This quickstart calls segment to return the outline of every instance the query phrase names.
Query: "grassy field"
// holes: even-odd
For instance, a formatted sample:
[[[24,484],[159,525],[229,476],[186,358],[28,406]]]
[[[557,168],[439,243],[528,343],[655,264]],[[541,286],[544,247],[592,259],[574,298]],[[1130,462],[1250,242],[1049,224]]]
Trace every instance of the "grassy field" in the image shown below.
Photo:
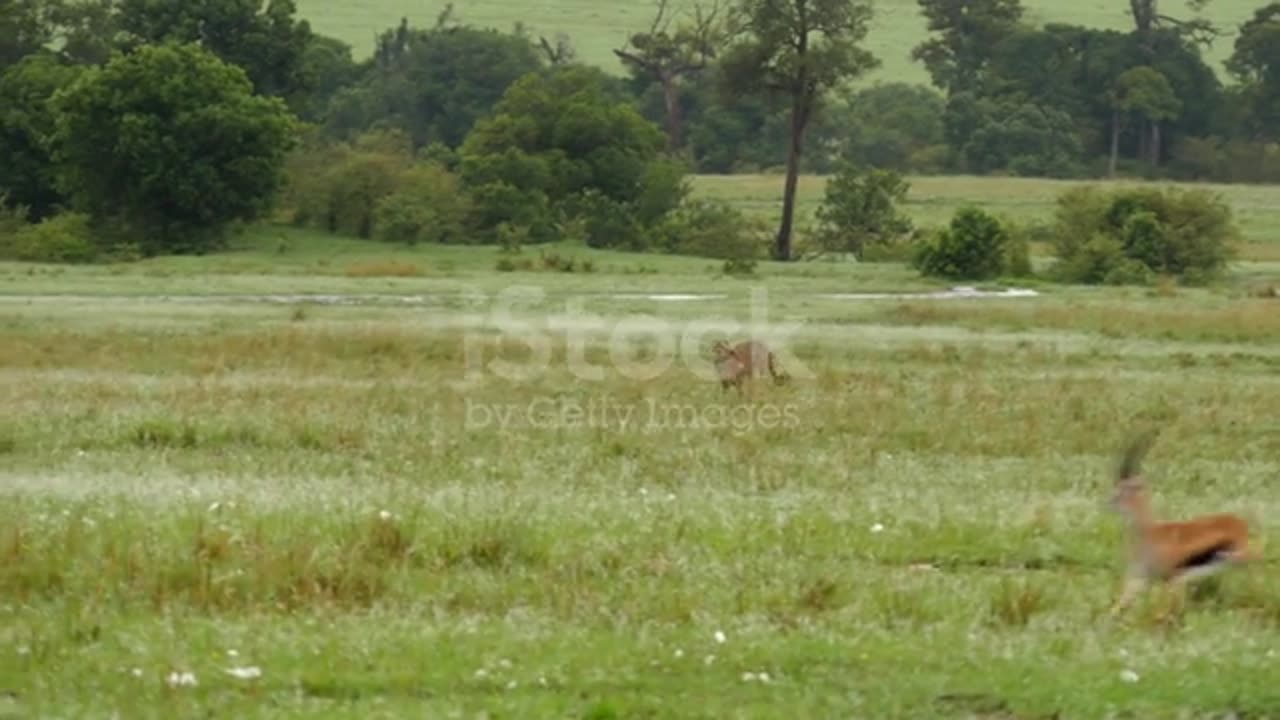
[[[396,247],[265,226],[251,230],[228,254],[73,268],[0,262],[0,707],[0,717],[737,717],[1280,717],[1274,669],[1280,636],[1280,599],[1272,561],[1204,583],[1181,615],[1156,591],[1115,622],[1103,616],[1120,587],[1122,523],[1104,508],[1118,451],[1137,427],[1164,428],[1146,466],[1162,515],[1232,510],[1250,519],[1268,558],[1280,537],[1273,484],[1280,470],[1280,300],[1250,297],[1251,283],[1279,281],[1271,188],[1224,189],[1247,221],[1252,254],[1220,288],[1037,288],[1040,295],[1005,299],[848,298],[837,293],[923,291],[942,287],[897,264],[763,263],[758,278],[726,278],[711,260],[544,247],[578,262],[573,273],[549,271],[531,248],[529,271],[496,273],[494,248]],[[908,211],[927,224],[967,201],[1027,218],[1049,212],[1053,183],[917,179]],[[707,349],[717,336],[766,338],[793,379],[780,387],[762,381],[743,399],[713,382]],[[779,179],[699,178],[696,190],[768,214]],[[821,184],[805,179],[806,208]]]
[[[514,311],[551,339],[545,364],[497,333],[499,307],[442,296],[415,306],[4,296],[0,373],[6,404],[0,430],[0,714],[9,717],[406,717],[1048,717],[1270,715],[1280,713],[1274,675],[1280,608],[1272,564],[1206,584],[1182,617],[1156,592],[1115,623],[1101,617],[1119,584],[1121,524],[1102,507],[1118,448],[1132,428],[1157,422],[1165,431],[1147,463],[1160,511],[1174,515],[1217,509],[1242,511],[1274,545],[1280,393],[1276,303],[1194,290],[1155,299],[1140,291],[1067,292],[1013,300],[835,300],[763,280],[698,303],[577,294],[573,276],[541,276],[550,300]],[[708,380],[704,344],[751,316],[750,290],[768,289],[767,321],[792,383],[759,386],[743,401]],[[481,360],[505,359],[534,377],[466,373],[469,346]],[[590,324],[585,311],[601,321],[581,342],[602,377],[592,380],[564,343]],[[378,292],[381,280],[347,278],[332,289]],[[609,333],[641,333],[638,355]],[[446,286],[416,278],[419,293]]]
[[[568,34],[583,59],[617,73],[623,69],[611,51],[626,41],[628,34],[646,29],[652,18],[653,3],[610,0],[468,0],[455,3],[455,17],[462,22],[508,31],[519,21],[533,32],[551,35],[560,32]],[[337,0],[298,0],[300,14],[311,22],[317,31],[348,41],[360,58],[371,52],[376,35],[407,17],[415,26],[430,26],[447,4],[444,0],[371,0],[358,4]],[[911,61],[908,53],[925,35],[925,25],[915,0],[875,0],[876,16],[867,45],[884,66],[865,80],[929,82],[922,66]],[[1045,0],[1024,0],[1031,19],[1038,22],[1069,22],[1090,26],[1125,29],[1133,26],[1126,3],[1096,0],[1067,4]],[[1221,62],[1230,55],[1236,29],[1263,3],[1256,0],[1211,0],[1205,15],[1223,27],[1224,33],[1208,53],[1224,78]],[[1186,13],[1183,3],[1170,3],[1165,11],[1180,16]]]

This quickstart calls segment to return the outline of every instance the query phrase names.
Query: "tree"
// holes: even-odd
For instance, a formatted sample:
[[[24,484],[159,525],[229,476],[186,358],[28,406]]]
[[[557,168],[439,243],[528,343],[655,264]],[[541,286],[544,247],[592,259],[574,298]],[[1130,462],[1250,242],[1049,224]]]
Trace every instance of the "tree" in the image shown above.
[[[358,79],[361,68],[353,61],[350,45],[332,37],[316,34],[310,38],[303,56],[302,69],[307,92],[292,103],[301,118],[310,122],[317,122],[322,120],[329,103],[335,95]]]
[[[281,184],[285,157],[294,142],[294,122],[282,100],[254,95],[252,85],[243,69],[226,63],[198,45],[167,42],[140,48],[132,54],[118,55],[101,68],[88,68],[74,83],[55,94],[53,101],[57,122],[51,143],[61,183],[80,209],[131,234],[145,254],[199,252],[218,247],[230,222],[253,220],[268,210]]]
[[[4,169],[0,176],[0,192],[11,205],[27,207],[31,221],[38,221],[50,215],[66,198],[57,188],[48,143],[56,124],[56,116],[46,100],[58,90],[69,85],[79,75],[80,67],[65,63],[52,53],[39,53],[27,57],[0,74],[0,166]]]
[[[48,15],[49,5],[41,0],[0,0],[0,69],[16,62],[38,50],[49,42],[52,36],[50,19]]]
[[[1109,164],[1109,176],[1115,175],[1120,133],[1126,115],[1135,113],[1146,121],[1151,133],[1150,150],[1150,161],[1153,166],[1159,164],[1160,140],[1160,124],[1177,116],[1181,109],[1181,104],[1166,78],[1158,71],[1148,66],[1139,66],[1127,70],[1118,77],[1109,94],[1113,109],[1111,141]]]
[[[1256,137],[1263,140],[1276,140],[1280,126],[1280,3],[1274,2],[1257,10],[1251,19],[1241,25],[1230,57],[1227,62],[1227,69],[1241,82],[1244,102],[1248,109],[1248,124]]]
[[[1144,47],[1153,52],[1154,36],[1159,29],[1169,29],[1194,43],[1208,45],[1218,36],[1218,30],[1212,22],[1204,18],[1196,18],[1185,20],[1161,13],[1159,9],[1159,0],[1129,0],[1131,15],[1134,21],[1135,31]],[[1201,12],[1210,0],[1188,0],[1188,4],[1194,12]]]
[[[935,86],[949,95],[961,91],[979,91],[985,69],[996,46],[1019,27],[1024,10],[1019,0],[917,0],[926,19],[928,32],[939,34],[914,47],[910,53],[913,60],[923,62]]]
[[[850,163],[846,163],[829,179],[825,188],[824,199],[817,212],[820,237],[824,249],[836,252],[849,252],[861,260],[867,247],[880,244],[888,244],[911,232],[913,226],[909,218],[899,212],[898,204],[904,201],[911,185],[895,172],[873,168],[865,171]]]
[[[666,116],[667,149],[674,152],[683,146],[683,122],[680,103],[680,84],[685,77],[702,70],[715,55],[720,33],[718,21],[719,5],[714,3],[707,9],[695,1],[693,23],[683,23],[672,32],[668,0],[657,0],[657,8],[652,24],[647,32],[632,35],[625,46],[614,50],[616,56],[635,71],[652,77],[661,86]]]
[[[974,206],[963,206],[956,211],[947,227],[919,246],[912,263],[924,275],[959,280],[989,280],[1009,270],[1010,247],[1013,242],[1008,231],[997,218]]]
[[[829,90],[878,66],[880,62],[860,45],[867,35],[872,14],[871,6],[861,0],[740,0],[730,30],[736,40],[723,62],[727,81],[741,91],[761,91],[783,94],[790,102],[790,122],[782,216],[773,251],[775,259],[787,261],[792,258],[792,233],[798,177],[806,130]]]
[[[836,136],[832,138],[840,157],[858,164],[903,172],[928,170],[936,149],[943,145],[943,122],[944,100],[936,90],[928,86],[891,82],[860,89],[841,99],[826,116]]]
[[[372,65],[360,80],[336,93],[324,114],[327,133],[339,138],[351,138],[375,127],[397,127],[409,132],[416,149],[438,142],[451,147],[459,146],[478,119],[489,114],[508,87],[519,77],[545,68],[540,55],[527,37],[490,30],[440,24],[428,30],[414,29],[403,20],[400,27],[386,31],[380,36]]]
[[[665,137],[656,125],[642,117],[629,103],[610,99],[598,69],[570,65],[524,76],[506,91],[490,117],[479,120],[461,147],[460,177],[473,194],[476,225],[494,231],[504,224],[525,229],[534,243],[555,239],[559,220],[576,217],[587,221],[587,241],[594,246],[616,246],[637,249],[644,241],[642,231],[660,221],[684,197],[683,168],[661,158]]]
[[[124,43],[127,49],[168,41],[197,43],[226,62],[237,65],[244,69],[257,93],[291,100],[308,91],[304,59],[313,34],[306,20],[295,20],[296,7],[293,0],[262,0],[201,0],[190,2],[174,2],[170,0],[118,0],[118,25],[129,39]]]

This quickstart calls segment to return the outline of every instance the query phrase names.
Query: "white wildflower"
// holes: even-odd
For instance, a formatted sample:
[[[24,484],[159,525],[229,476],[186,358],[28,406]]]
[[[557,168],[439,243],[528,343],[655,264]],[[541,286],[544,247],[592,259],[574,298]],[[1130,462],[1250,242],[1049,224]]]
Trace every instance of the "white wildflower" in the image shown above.
[[[253,679],[261,677],[262,673],[259,667],[255,666],[248,666],[244,667],[236,667],[227,669],[225,672],[230,675],[239,679],[246,680]]]
[[[1134,670],[1126,669],[1120,673],[1121,680],[1127,683],[1135,683],[1139,681],[1140,677]]]
[[[190,686],[195,686],[198,684],[195,676],[192,672],[182,672],[180,673],[175,671],[170,673],[167,677],[167,682],[171,687]]]
[[[673,655],[676,659],[681,659],[684,655],[684,651],[678,647],[674,652]]]
[[[393,514],[389,511],[384,509],[379,512],[379,518],[383,521],[389,521],[393,518]]]
[[[878,533],[882,532],[885,528],[883,524],[879,523],[875,523],[870,529],[872,533]]]
[[[725,634],[721,631],[717,630],[714,635],[714,638],[717,643],[723,643],[727,640]]]

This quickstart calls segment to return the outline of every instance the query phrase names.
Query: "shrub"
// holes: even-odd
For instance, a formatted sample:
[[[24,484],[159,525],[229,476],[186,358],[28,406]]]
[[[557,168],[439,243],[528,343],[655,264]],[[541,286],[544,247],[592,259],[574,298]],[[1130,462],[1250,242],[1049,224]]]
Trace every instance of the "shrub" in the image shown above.
[[[1071,189],[1059,197],[1054,230],[1054,245],[1058,260],[1053,274],[1063,281],[1091,284],[1122,281],[1148,282],[1153,275],[1169,275],[1187,282],[1207,282],[1224,270],[1233,252],[1232,246],[1238,234],[1230,208],[1221,198],[1202,189],[1121,189],[1105,193],[1093,187]]]
[[[456,176],[441,166],[429,163],[419,163],[403,173],[398,180],[398,189],[379,200],[375,212],[376,235],[382,239],[412,244],[420,242],[441,243],[458,243],[467,241],[466,224],[471,205]]]
[[[947,227],[922,244],[914,259],[914,264],[923,275],[966,280],[984,280],[998,276],[1007,270],[1009,235],[999,220],[978,208],[969,206],[958,209]]]
[[[726,260],[726,272],[739,273],[753,269],[768,243],[766,226],[749,218],[725,201],[697,199],[687,201],[669,215],[658,229],[656,243],[657,249],[670,253]]]
[[[6,238],[0,235],[0,248],[5,256],[22,261],[58,263],[88,263],[98,258],[99,249],[94,242],[87,215],[79,213],[63,213],[46,219],[37,224],[23,226]]]
[[[897,204],[903,202],[910,186],[898,173],[888,170],[872,169],[864,171],[845,162],[826,184],[824,199],[815,214],[819,223],[818,240],[823,249],[832,252],[848,252],[863,261],[867,247],[893,243],[912,231],[912,222],[898,211]]]

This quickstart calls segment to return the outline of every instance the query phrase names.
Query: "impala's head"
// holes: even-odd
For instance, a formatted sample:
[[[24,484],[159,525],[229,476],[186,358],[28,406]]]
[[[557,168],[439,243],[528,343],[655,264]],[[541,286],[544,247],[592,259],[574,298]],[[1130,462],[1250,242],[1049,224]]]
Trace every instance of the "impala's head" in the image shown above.
[[[1140,474],[1141,461],[1155,440],[1156,431],[1147,431],[1135,438],[1128,447],[1122,457],[1117,473],[1117,479],[1114,491],[1108,504],[1114,510],[1128,514],[1141,513],[1145,510],[1146,488]]]
[[[1140,477],[1135,476],[1122,479],[1117,482],[1113,493],[1108,504],[1111,509],[1118,512],[1129,514],[1142,510],[1144,506],[1146,494],[1146,486]]]
[[[718,359],[722,359],[734,354],[728,343],[723,340],[717,340],[712,346],[712,355]]]

